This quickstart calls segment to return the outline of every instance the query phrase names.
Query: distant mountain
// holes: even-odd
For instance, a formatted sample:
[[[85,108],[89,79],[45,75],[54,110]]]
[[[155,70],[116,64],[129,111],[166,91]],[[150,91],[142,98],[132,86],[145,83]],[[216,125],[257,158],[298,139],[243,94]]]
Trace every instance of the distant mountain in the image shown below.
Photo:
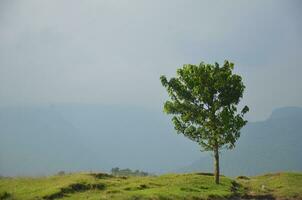
[[[57,112],[51,109],[40,107],[18,107],[14,108],[0,108],[0,175],[42,175],[48,172],[54,172],[62,169],[62,167],[66,168],[81,169],[86,161],[85,150],[84,144],[82,143],[77,130],[71,123],[67,121]]]
[[[243,175],[253,175],[277,171],[302,171],[302,156],[301,152],[302,146],[302,108],[296,107],[286,107],[274,110],[270,118],[265,121],[250,123],[242,130],[242,134],[235,149],[230,151],[223,151],[221,154],[221,165],[222,173],[232,176]],[[190,165],[179,170],[180,171],[212,171],[212,158],[209,156],[204,156]]]
[[[134,107],[87,105],[57,105],[46,107],[14,107],[0,108],[0,175],[38,175],[58,172],[60,170],[72,171],[87,170],[109,170],[114,167],[138,169],[150,172],[163,172],[178,168],[185,164],[189,165],[194,160],[198,159],[199,155],[198,146],[180,136],[175,133],[168,117],[164,115],[161,111],[152,111]]]
[[[63,170],[67,171],[94,170],[109,170],[114,167],[137,169],[155,173],[193,171],[212,171],[212,159],[208,153],[200,153],[198,145],[180,135],[175,134],[169,118],[160,111],[152,111],[136,107],[116,106],[84,105],[54,105],[56,106],[33,107],[0,107],[0,175],[41,175],[53,173]],[[222,173],[229,175],[245,174],[250,175],[271,171],[288,170],[302,170],[302,159],[300,151],[302,144],[302,108],[278,108],[267,121],[250,123],[243,129],[241,137],[235,150],[223,152],[221,157]]]

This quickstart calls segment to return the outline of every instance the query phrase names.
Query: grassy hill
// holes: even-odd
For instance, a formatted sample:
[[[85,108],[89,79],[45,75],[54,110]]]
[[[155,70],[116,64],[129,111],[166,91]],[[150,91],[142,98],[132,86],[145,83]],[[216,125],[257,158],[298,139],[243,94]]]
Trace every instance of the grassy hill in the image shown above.
[[[242,197],[242,198],[295,199],[302,199],[302,174],[298,173],[285,173],[271,174],[249,178],[247,177],[240,177],[234,180],[226,177],[221,177],[221,185],[215,185],[211,174],[196,173],[192,174],[169,174],[160,176],[138,177],[115,177],[107,174],[99,173],[76,173],[67,175],[33,178],[4,178],[0,179],[0,199],[20,199],[24,200],[41,199],[99,199],[134,199],[174,200],[183,199],[230,199]]]

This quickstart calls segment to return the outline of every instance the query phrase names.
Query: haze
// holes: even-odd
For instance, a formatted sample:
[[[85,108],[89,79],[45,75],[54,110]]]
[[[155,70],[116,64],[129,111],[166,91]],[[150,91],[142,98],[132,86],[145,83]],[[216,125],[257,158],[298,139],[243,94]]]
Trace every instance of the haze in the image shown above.
[[[302,50],[301,12],[302,5],[300,1],[235,1],[231,3],[223,1],[143,1],[95,1],[38,0],[18,1],[1,0],[0,8],[0,106],[44,105],[66,103],[136,106],[161,111],[163,102],[166,98],[164,90],[160,84],[159,78],[160,74],[174,75],[176,69],[186,63],[197,64],[201,61],[222,63],[226,58],[236,63],[236,72],[241,74],[247,87],[243,102],[252,108],[248,119],[255,121],[267,118],[274,108],[286,106],[302,106],[301,62]]]
[[[162,112],[164,102],[168,97],[159,79],[160,75],[174,76],[177,68],[185,64],[198,64],[202,61],[209,63],[218,62],[222,64],[225,59],[235,62],[235,72],[241,75],[246,88],[241,105],[248,105],[250,109],[247,117],[249,122],[243,130],[235,151],[222,152],[222,173],[226,175],[253,175],[269,172],[279,171],[302,170],[301,146],[302,96],[302,38],[302,3],[298,0],[235,1],[151,0],[109,0],[105,1],[99,0],[25,0],[0,0],[0,176],[33,175],[55,174],[59,171],[109,171],[114,167],[137,169],[157,173],[193,171],[212,171],[212,159],[209,153],[201,153],[199,146],[181,135],[176,135],[169,117]]]

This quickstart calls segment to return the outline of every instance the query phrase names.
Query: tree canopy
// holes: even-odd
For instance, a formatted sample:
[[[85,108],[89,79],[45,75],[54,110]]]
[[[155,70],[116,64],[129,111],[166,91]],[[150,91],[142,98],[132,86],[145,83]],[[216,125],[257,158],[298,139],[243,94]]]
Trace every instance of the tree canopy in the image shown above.
[[[221,67],[218,63],[212,64],[206,64],[202,62],[198,65],[187,64],[177,70],[177,76],[168,80],[164,75],[160,77],[162,85],[166,88],[170,98],[164,105],[164,111],[165,113],[174,115],[172,119],[176,131],[183,134],[190,139],[198,143],[204,151],[213,151],[218,154],[217,150],[224,147],[229,149],[234,148],[236,140],[240,137],[240,130],[247,122],[243,117],[250,109],[246,106],[238,113],[237,108],[245,88],[240,75],[233,74],[234,64],[226,60]]]

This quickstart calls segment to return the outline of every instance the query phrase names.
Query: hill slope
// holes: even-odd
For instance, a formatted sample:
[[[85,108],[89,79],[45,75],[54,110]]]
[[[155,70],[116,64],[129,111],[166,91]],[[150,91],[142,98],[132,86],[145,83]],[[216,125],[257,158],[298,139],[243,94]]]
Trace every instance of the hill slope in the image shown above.
[[[188,199],[186,200],[207,199],[298,199],[302,199],[302,173],[285,173],[269,174],[250,178],[246,177],[242,177],[235,180],[225,177],[221,177],[221,185],[214,184],[214,180],[212,175],[199,173],[193,174],[169,174],[156,177],[116,177],[102,173],[77,173],[74,174],[36,178],[4,178],[0,179],[0,199],[12,199],[19,200],[44,199],[48,200],[57,199],[88,199],[95,200],[106,199],[119,200],[124,199],[135,200],[133,199],[173,200]]]
[[[114,177],[104,174],[90,174],[80,173],[61,176],[54,176],[43,178],[18,178],[0,179],[0,194],[2,194],[2,199],[10,198],[15,199],[29,200],[34,199],[45,199],[49,200],[54,199],[111,199],[171,199],[175,200],[182,199],[206,199],[216,197],[226,198],[235,195],[234,188],[234,184],[232,180],[225,177],[221,177],[222,184],[218,186],[214,184],[213,177],[199,174],[173,174],[156,177]]]
[[[295,173],[293,172],[289,173],[281,172],[276,173],[271,173],[259,176],[249,178],[245,177],[239,177],[235,180],[245,188],[244,196],[249,199],[251,198],[272,199],[285,199],[302,200],[302,173]]]

